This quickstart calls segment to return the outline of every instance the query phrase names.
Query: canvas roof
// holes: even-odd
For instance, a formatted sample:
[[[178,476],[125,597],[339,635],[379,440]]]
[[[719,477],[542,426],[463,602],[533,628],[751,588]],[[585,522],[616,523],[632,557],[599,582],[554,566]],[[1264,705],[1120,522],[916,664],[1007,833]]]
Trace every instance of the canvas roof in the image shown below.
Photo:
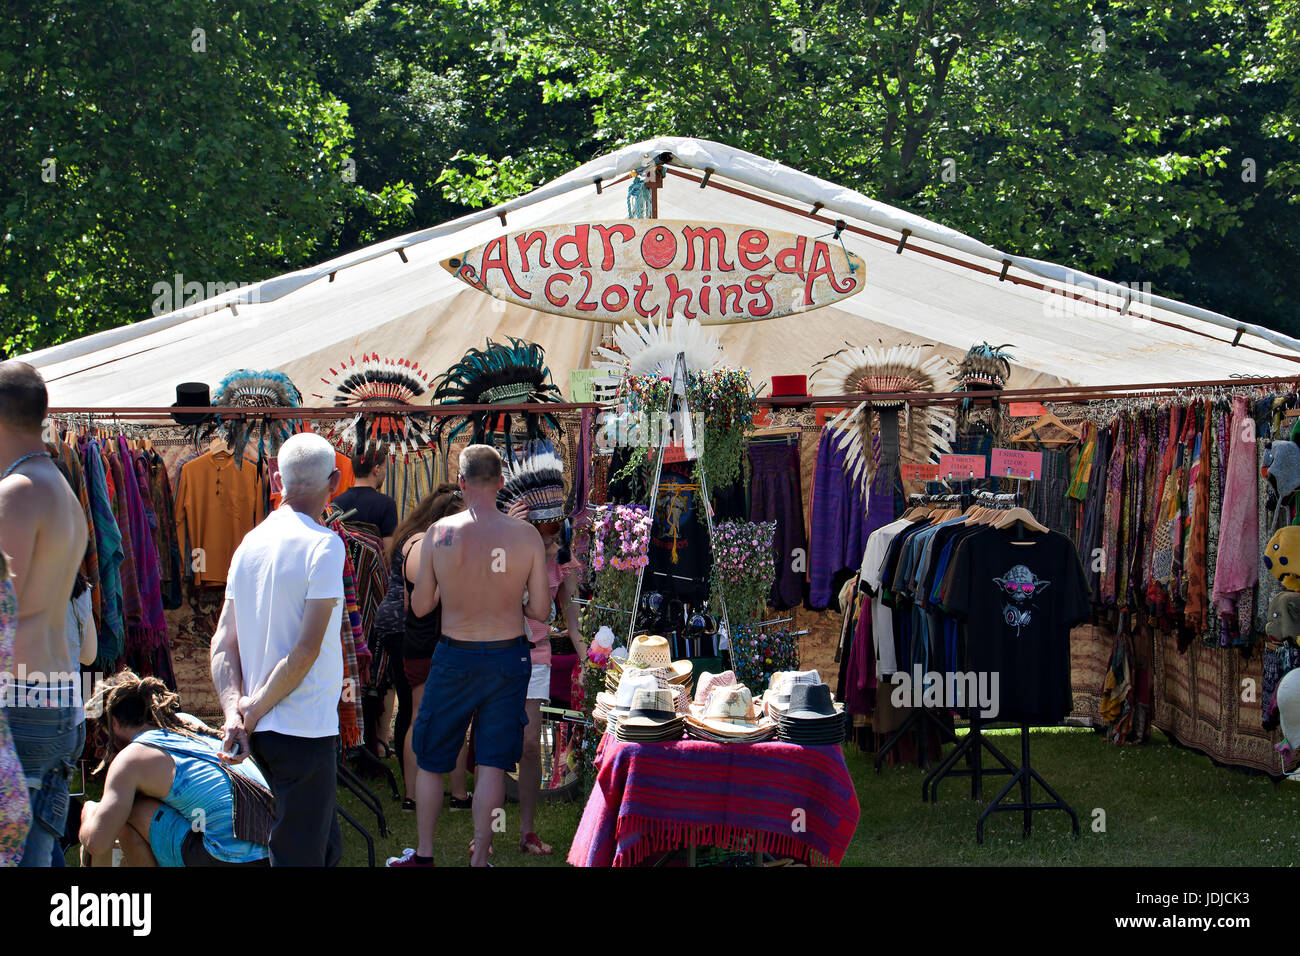
[[[716,327],[728,365],[747,367],[758,384],[777,374],[806,374],[817,360],[845,345],[929,344],[956,361],[973,342],[1009,343],[1016,360],[1010,387],[1131,384],[1300,374],[1300,340],[1172,300],[1140,294],[1059,265],[1008,255],[953,230],[773,161],[710,141],[671,137],[636,144],[599,158],[507,203],[170,312],[21,357],[41,369],[49,384],[52,405],[114,408],[170,405],[179,381],[217,382],[237,368],[280,369],[297,384],[307,405],[323,405],[330,366],[367,352],[410,359],[436,374],[489,337],[517,336],[543,345],[554,379],[567,394],[569,369],[587,367],[605,326],[502,303],[465,286],[440,267],[439,261],[521,227],[626,218],[627,174],[671,152],[671,167],[712,171],[709,186],[670,174],[659,194],[659,217],[754,225],[812,236],[825,235],[829,227],[803,214],[820,202],[820,216],[868,230],[873,238],[845,231],[842,241],[866,263],[866,289],[832,306],[768,321]],[[1066,292],[1083,292],[1102,306],[1076,301],[1013,281],[998,281],[1005,261],[1008,276]],[[910,235],[901,254],[896,249],[905,229]]]

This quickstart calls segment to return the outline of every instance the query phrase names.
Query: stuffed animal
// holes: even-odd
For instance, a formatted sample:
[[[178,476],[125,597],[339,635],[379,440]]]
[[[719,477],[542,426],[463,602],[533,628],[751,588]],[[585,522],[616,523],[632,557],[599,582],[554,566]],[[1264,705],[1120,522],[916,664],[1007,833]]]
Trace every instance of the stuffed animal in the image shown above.
[[[1263,562],[1266,569],[1289,591],[1300,591],[1300,526],[1291,525],[1281,528],[1271,538],[1265,548]]]
[[[1276,692],[1276,703],[1283,735],[1282,741],[1275,745],[1275,749],[1282,757],[1284,774],[1286,770],[1286,764],[1290,762],[1297,745],[1300,744],[1300,669],[1293,669],[1282,678]]]
[[[1262,475],[1267,480],[1268,499],[1270,508],[1285,500],[1300,487],[1300,446],[1292,441],[1273,441],[1266,445],[1261,466]]]
[[[1273,596],[1268,607],[1265,630],[1266,634],[1276,642],[1294,641],[1300,634],[1300,593],[1292,591],[1283,591]]]

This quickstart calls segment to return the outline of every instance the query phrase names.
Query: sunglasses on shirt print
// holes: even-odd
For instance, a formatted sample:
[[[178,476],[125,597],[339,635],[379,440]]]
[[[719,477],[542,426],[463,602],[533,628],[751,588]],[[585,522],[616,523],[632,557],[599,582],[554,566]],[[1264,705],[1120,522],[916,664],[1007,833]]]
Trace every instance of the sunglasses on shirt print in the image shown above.
[[[1020,592],[1030,597],[1034,592],[1036,585],[1029,583],[1024,583],[1006,582],[1003,587],[1007,594],[1013,596]]]

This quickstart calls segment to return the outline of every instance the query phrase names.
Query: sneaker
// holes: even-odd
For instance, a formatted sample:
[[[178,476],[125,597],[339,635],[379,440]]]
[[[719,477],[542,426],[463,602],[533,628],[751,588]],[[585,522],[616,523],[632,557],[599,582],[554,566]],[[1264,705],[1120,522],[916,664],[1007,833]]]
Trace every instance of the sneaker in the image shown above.
[[[416,852],[414,848],[409,847],[405,849],[400,857],[389,857],[386,862],[386,867],[393,868],[428,867],[433,867],[434,863],[423,863],[417,862],[415,858]]]
[[[451,810],[459,810],[472,809],[473,804],[472,793],[464,798],[459,798],[451,795],[449,804]]]

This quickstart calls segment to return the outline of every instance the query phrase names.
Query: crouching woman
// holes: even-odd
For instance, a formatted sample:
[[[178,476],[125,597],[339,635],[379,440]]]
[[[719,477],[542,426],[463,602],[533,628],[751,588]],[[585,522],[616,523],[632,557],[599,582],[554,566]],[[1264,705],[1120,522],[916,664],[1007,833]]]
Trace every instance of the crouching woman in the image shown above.
[[[265,778],[250,758],[231,766],[220,759],[219,732],[178,711],[180,698],[155,677],[141,678],[126,669],[102,683],[87,710],[100,717],[108,738],[104,758],[96,771],[108,768],[102,801],[84,803],[79,834],[84,864],[96,866],[110,865],[114,845],[121,848],[127,866],[212,866],[269,865],[268,842],[274,805]]]

